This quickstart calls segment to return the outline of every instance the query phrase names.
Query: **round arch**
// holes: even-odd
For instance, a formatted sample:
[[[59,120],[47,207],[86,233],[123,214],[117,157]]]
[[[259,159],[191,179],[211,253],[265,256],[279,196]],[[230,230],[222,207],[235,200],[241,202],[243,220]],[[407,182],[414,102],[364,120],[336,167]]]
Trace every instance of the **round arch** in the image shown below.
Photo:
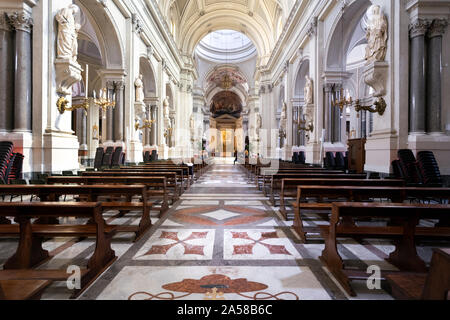
[[[110,69],[119,69],[123,68],[124,64],[123,44],[120,40],[119,32],[114,20],[109,13],[100,3],[88,0],[76,0],[75,4],[79,6],[83,13],[90,22],[97,38],[100,51],[105,68]]]
[[[367,10],[373,3],[369,0],[353,0],[347,7],[343,15],[342,12],[338,13],[332,27],[331,35],[328,39],[325,51],[325,65],[327,70],[336,70],[345,71],[347,50],[350,44],[353,33],[357,24],[360,23],[361,19],[365,14]]]
[[[157,87],[157,83],[154,70],[147,56],[141,56],[139,62],[140,68],[140,72],[143,76],[144,89],[144,93],[145,97],[149,98],[153,98],[157,96],[158,89]]]

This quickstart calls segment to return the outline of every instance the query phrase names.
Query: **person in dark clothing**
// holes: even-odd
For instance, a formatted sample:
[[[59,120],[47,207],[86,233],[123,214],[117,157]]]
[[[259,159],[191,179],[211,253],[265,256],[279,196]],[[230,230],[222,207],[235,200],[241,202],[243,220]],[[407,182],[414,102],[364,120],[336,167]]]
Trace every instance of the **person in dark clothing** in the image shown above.
[[[238,154],[237,150],[235,150],[234,155],[235,156],[234,165],[235,165],[238,160]]]

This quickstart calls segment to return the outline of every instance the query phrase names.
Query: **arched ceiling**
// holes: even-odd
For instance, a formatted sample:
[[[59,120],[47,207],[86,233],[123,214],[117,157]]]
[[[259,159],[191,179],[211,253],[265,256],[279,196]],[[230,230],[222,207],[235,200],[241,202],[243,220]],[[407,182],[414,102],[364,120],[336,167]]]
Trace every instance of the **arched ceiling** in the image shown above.
[[[159,0],[160,8],[169,25],[176,24],[176,34],[174,35],[180,49],[184,54],[192,55],[197,44],[208,34],[214,31],[226,29],[238,31],[243,33],[251,39],[257,49],[260,59],[268,58],[276,43],[278,34],[277,26],[284,24],[295,1],[296,0],[182,0]]]

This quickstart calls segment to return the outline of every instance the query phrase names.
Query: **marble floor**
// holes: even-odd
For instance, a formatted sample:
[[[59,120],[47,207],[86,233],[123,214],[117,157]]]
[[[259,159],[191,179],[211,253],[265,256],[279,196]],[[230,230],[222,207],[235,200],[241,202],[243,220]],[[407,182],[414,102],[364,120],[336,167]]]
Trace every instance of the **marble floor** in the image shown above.
[[[324,246],[323,241],[319,235],[314,235],[304,245],[291,229],[292,222],[283,220],[277,208],[271,207],[269,201],[253,183],[249,182],[242,166],[229,164],[215,164],[199,179],[160,220],[154,212],[153,228],[137,242],[132,242],[133,234],[120,234],[114,237],[112,245],[119,259],[95,281],[78,299],[85,300],[203,300],[224,299],[228,300],[275,299],[301,300],[392,299],[383,283],[381,290],[369,290],[365,281],[353,281],[352,285],[357,293],[357,297],[349,297],[323,265],[318,258]],[[394,247],[389,242],[377,240],[359,242],[352,239],[342,239],[339,244],[339,251],[347,264],[365,270],[372,265],[377,265],[383,270],[397,270],[384,260]],[[94,249],[92,240],[66,239],[53,239],[45,243],[45,249],[50,250],[54,258],[40,268],[62,268],[72,265],[84,265]],[[52,284],[43,295],[42,299],[68,299],[71,293],[64,282]],[[11,239],[0,239],[0,265],[14,252],[17,242]],[[113,219],[115,213],[111,211],[111,220],[116,224],[137,224],[139,216],[127,214],[125,218]],[[325,223],[318,214],[309,214],[306,220],[308,225],[315,226]],[[431,257],[431,247],[418,247],[419,255],[428,262]]]

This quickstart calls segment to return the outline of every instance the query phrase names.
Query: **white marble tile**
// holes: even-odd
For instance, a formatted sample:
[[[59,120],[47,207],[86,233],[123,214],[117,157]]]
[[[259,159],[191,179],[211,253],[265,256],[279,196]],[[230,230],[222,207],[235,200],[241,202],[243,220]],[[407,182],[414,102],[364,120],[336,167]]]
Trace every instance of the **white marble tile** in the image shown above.
[[[170,230],[158,230],[143,246],[134,257],[135,260],[211,260],[212,258],[215,234],[215,230],[197,230],[191,229],[187,230],[177,229],[179,230],[172,229]]]
[[[219,297],[228,300],[250,300],[255,297],[271,300],[276,298],[288,300],[329,300],[329,296],[310,270],[306,267],[207,267],[198,266],[194,268],[190,267],[125,267],[111,282],[99,296],[99,300],[127,300],[134,294],[140,292],[145,293],[132,296],[134,300],[142,300],[152,298],[156,300],[163,298],[169,298],[172,294],[175,298],[184,296],[181,300],[202,300],[209,297],[206,293],[212,291],[212,288],[206,288],[204,293],[192,293],[192,287],[201,290],[202,278],[211,277],[228,280],[224,284],[230,286],[234,285],[233,280],[240,279],[242,291],[238,293],[225,293]],[[192,286],[183,286],[177,291],[168,290],[166,285],[183,282],[188,279]],[[257,290],[253,290],[252,283],[258,285]],[[246,284],[241,283],[246,280]]]
[[[300,253],[293,247],[289,238],[287,238],[283,231],[274,229],[258,230],[252,230],[247,229],[243,230],[225,230],[224,239],[224,260],[285,260],[300,259],[301,257]]]

